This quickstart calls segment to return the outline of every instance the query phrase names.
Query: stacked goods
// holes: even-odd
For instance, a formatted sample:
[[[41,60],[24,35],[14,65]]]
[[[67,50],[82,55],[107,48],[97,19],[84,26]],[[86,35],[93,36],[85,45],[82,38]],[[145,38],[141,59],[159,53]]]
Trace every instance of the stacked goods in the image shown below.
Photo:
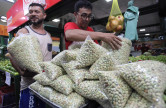
[[[145,99],[137,93],[135,92],[133,92],[128,101],[125,107],[126,108],[135,108],[133,107],[138,108],[153,108],[154,107],[153,104]]]
[[[77,61],[71,61],[67,63],[63,63],[62,65],[64,69],[71,79],[72,79],[75,84],[79,84],[81,82],[85,79],[85,74],[88,73],[88,69],[85,68],[81,69],[77,69],[76,66],[78,63]]]
[[[42,71],[39,65],[38,64],[38,63],[43,61],[43,57],[40,47],[38,40],[36,37],[28,34],[20,34],[20,36],[15,38],[8,46],[7,48],[9,53],[11,54],[14,60],[18,63],[19,67],[21,67],[23,69],[25,68],[30,71],[38,73],[41,73]]]
[[[61,92],[66,95],[70,95],[68,94],[72,93],[73,89],[73,85],[74,87],[72,80],[67,76],[69,75],[65,75],[61,76],[52,82],[51,82],[50,86],[52,87],[59,92]]]
[[[41,73],[33,77],[33,79],[37,81],[41,84],[45,86],[48,86],[51,82],[51,80],[47,77],[45,72]]]
[[[91,36],[88,36],[85,41],[85,42],[81,47],[79,52],[76,58],[76,61],[78,61],[78,63],[77,67],[79,68],[88,67],[86,66],[91,66],[95,61],[99,59],[100,56],[108,52],[107,50],[94,42],[90,37]]]
[[[63,70],[64,72],[63,68],[62,68],[59,66],[52,64],[54,63],[48,62],[42,62],[38,64],[41,66],[42,70],[44,70],[47,74],[46,75],[49,79],[54,80],[60,76],[63,75]]]
[[[122,76],[129,85],[133,88],[141,95],[149,101],[153,103],[161,102],[163,94],[165,89],[166,89],[166,74],[165,76],[166,70],[166,65],[157,61],[153,61],[147,60],[149,61],[144,61],[136,62],[128,64],[121,66],[120,71],[121,73],[122,71]]]
[[[41,62],[40,65],[45,72],[37,75],[33,78],[38,81],[31,85],[30,87],[46,98],[55,103],[63,108],[78,108],[85,103],[85,99],[89,99],[97,101],[103,108],[137,108],[137,106],[143,108],[147,108],[153,106],[156,108],[165,108],[162,97],[166,88],[166,65],[157,61],[142,61],[131,63],[126,63],[129,57],[129,53],[131,46],[131,42],[125,39],[122,39],[122,48],[116,51],[109,50],[97,45],[90,40],[86,40],[80,49],[76,49],[78,53],[73,53],[73,58],[71,52],[76,52],[73,50],[69,50],[70,56],[72,59],[66,59],[66,51],[61,52],[50,62]],[[43,64],[47,64],[45,68],[43,68]],[[38,89],[35,85],[39,85]],[[55,76],[52,79],[51,75]],[[99,49],[101,51],[95,51]]]
[[[100,81],[84,81],[82,82],[78,85],[75,86],[74,89],[76,92],[85,97],[89,99],[96,100],[108,100],[108,99],[100,87],[99,82]]]
[[[162,101],[156,105],[155,105],[148,101],[136,92],[133,92],[128,101],[125,107],[126,108],[165,108],[166,107],[163,101]]]
[[[81,96],[78,94],[74,92],[67,96],[62,94],[55,91],[54,91],[50,99],[51,101],[57,104],[63,108],[78,108],[83,105],[85,104],[85,99]]]
[[[132,90],[129,86],[120,76],[120,75],[119,71],[115,70],[116,71],[100,71],[99,74],[99,78],[100,82],[103,87],[104,92],[108,98],[109,102],[111,103],[114,108],[123,108],[125,105],[128,99],[132,92]]]
[[[65,50],[60,53],[51,60],[52,63],[58,66],[63,66],[61,65],[62,61],[68,62],[72,60],[75,60],[77,55],[79,51],[79,49],[76,49],[72,50]]]

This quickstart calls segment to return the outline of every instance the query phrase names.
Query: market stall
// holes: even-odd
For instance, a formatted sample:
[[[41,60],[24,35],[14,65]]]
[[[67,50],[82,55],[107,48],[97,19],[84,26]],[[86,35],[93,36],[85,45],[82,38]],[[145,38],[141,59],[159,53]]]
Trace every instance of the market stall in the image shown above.
[[[35,70],[38,74],[32,78],[36,81],[28,87],[34,94],[36,96],[46,103],[47,107],[60,108],[84,108],[89,104],[87,100],[93,100],[97,102],[104,108],[132,108],[136,107],[140,108],[144,107],[147,108],[152,107],[165,108],[166,104],[164,103],[166,95],[164,93],[166,86],[166,78],[165,74],[166,70],[166,61],[165,56],[152,56],[147,54],[136,57],[129,57],[132,45],[132,41],[138,38],[136,31],[136,24],[131,26],[135,29],[134,35],[134,39],[128,38],[122,38],[122,47],[116,51],[112,51],[112,49],[106,42],[102,42],[101,46],[97,44],[89,37],[86,40],[82,46],[76,44],[69,47],[69,50],[63,50],[63,44],[64,40],[63,33],[63,29],[56,28],[49,26],[44,27],[53,35],[57,33],[60,40],[60,53],[55,56],[51,61],[47,62],[43,62],[40,60],[36,60],[42,58],[38,52],[41,49],[36,49],[34,55],[30,54],[27,56],[23,55],[27,53],[26,51],[31,51],[35,50],[28,45],[24,44],[25,51],[23,50],[19,52],[20,46],[14,48],[15,45],[21,44],[21,41],[15,42],[8,46],[10,52],[15,52],[19,53],[14,55],[17,61],[21,64],[25,64],[29,70]],[[54,3],[48,8],[46,10],[47,16],[46,20],[50,20],[56,17],[59,17],[67,13],[72,12],[73,8],[67,8],[73,6],[76,0],[72,1],[68,0],[59,0],[58,2]],[[120,11],[119,15],[111,14],[107,21],[107,24],[105,24],[107,32],[124,32],[123,27],[124,20],[123,13]],[[26,18],[23,22],[16,25],[16,20],[9,25],[8,31],[12,34],[16,32],[20,27],[22,27],[28,23]],[[32,39],[28,37],[23,37],[22,41],[26,40]],[[138,16],[138,8],[135,8],[137,14]],[[35,63],[31,56],[35,58]],[[10,19],[10,14],[7,18]],[[130,30],[130,25],[127,29]],[[137,15],[136,20],[137,22],[138,17]],[[130,12],[125,14],[131,14]],[[18,15],[15,16],[17,19]]]

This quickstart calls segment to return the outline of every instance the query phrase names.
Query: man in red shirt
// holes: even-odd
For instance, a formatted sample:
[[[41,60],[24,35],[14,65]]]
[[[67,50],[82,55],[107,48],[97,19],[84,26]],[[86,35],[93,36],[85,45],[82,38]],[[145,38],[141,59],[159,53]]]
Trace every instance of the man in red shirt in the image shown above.
[[[93,17],[92,16],[92,6],[90,2],[86,0],[80,0],[78,1],[77,1],[74,8],[75,10],[74,14],[76,19],[76,22],[70,22],[66,23],[64,27],[65,38],[66,50],[71,45],[73,41],[84,41],[88,35],[97,43],[96,39],[97,40],[101,40],[109,44],[113,50],[118,49],[120,48],[121,44],[121,39],[116,36],[112,33],[106,33],[98,32],[94,32],[92,28],[88,26],[89,23]]]

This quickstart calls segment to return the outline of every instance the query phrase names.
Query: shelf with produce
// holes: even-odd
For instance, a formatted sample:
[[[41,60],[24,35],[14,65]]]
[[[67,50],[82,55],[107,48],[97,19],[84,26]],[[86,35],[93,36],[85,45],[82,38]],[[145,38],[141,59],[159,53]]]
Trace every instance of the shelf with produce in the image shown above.
[[[0,60],[1,60],[0,63],[0,70],[2,71],[9,72],[12,76],[16,76],[20,74],[17,72],[16,71],[12,66],[9,60],[1,57]]]
[[[133,57],[129,57],[129,61],[132,62],[140,61],[145,60],[153,60],[162,62],[166,64],[166,55],[160,55],[156,56],[146,55],[148,56],[144,55],[139,55],[141,56]]]
[[[1,57],[0,58],[1,62],[0,60],[0,74],[6,73],[6,72],[10,73],[12,79],[13,77],[14,81],[14,87],[15,97],[16,105],[18,108],[19,103],[19,99],[20,87],[20,81],[21,79],[19,73],[17,72],[16,71],[12,66],[9,60]],[[2,83],[0,80],[0,85],[2,85]]]

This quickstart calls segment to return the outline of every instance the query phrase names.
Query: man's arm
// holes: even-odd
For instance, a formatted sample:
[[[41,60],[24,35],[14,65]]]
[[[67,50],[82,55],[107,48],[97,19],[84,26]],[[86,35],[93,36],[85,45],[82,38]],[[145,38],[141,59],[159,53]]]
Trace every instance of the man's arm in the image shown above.
[[[16,34],[16,37],[20,36],[18,35],[22,33],[23,34],[29,33],[28,32],[28,30],[26,28],[23,28],[19,30],[18,31]]]
[[[23,69],[22,69],[19,67],[14,59],[10,53],[8,56],[8,58],[9,58],[11,63],[14,68],[21,76],[28,77],[32,77],[36,75],[36,73],[28,71],[29,70]],[[20,34],[22,34],[20,33],[24,34],[28,33],[27,29],[23,28],[21,29],[17,32],[16,37],[20,36],[18,35]]]
[[[116,36],[112,33],[108,33],[96,32],[87,31],[78,29],[69,29],[71,30],[67,30],[65,33],[66,39],[70,41],[84,41],[89,34],[90,36],[93,40],[101,40],[109,44],[113,50],[118,49],[120,48],[121,44],[121,39]]]

